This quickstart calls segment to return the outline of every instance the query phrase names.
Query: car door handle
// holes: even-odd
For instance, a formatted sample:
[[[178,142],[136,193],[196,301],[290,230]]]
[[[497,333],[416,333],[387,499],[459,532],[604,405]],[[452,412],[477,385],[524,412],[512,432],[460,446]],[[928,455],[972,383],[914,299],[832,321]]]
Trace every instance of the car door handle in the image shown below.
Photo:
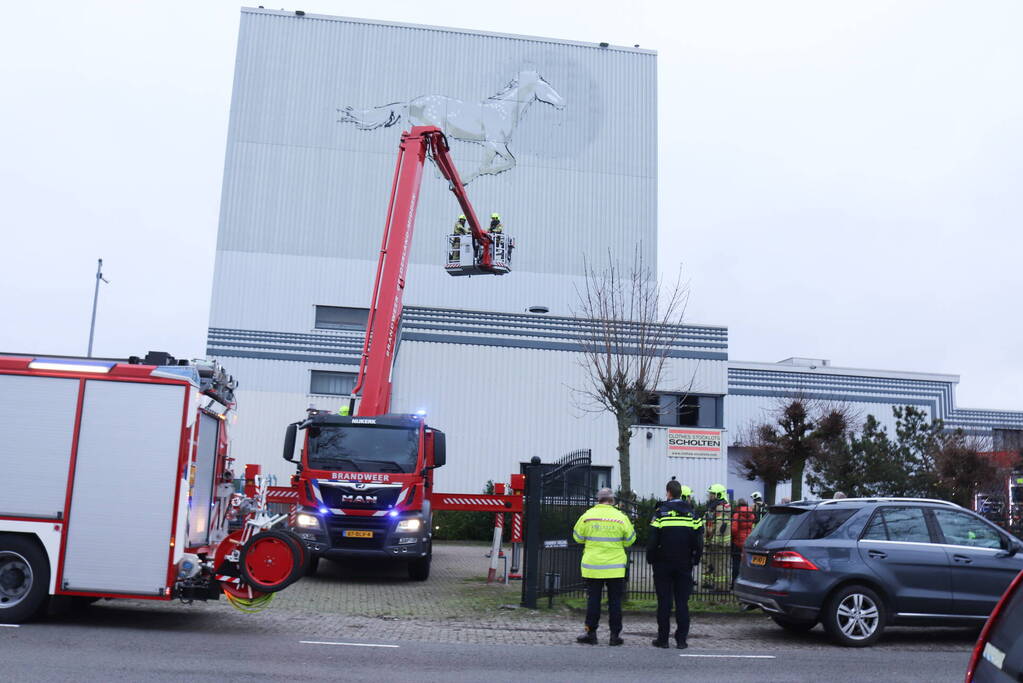
[[[872,549],[868,551],[868,556],[873,559],[884,559],[887,557],[887,553],[877,550]]]
[[[965,564],[971,564],[973,560],[969,557],[961,554],[953,554],[953,560],[958,563]]]

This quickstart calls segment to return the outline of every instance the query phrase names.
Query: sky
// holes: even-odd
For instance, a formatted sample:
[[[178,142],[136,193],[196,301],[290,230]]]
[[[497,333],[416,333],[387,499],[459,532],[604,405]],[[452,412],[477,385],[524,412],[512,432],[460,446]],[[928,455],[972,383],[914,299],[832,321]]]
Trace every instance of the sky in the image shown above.
[[[1023,40],[1023,4],[1015,0],[862,2],[640,2],[520,0],[514,3],[397,0],[366,4],[302,0],[288,10],[640,46],[658,51],[659,163],[659,266],[664,274],[682,268],[691,288],[688,321],[729,326],[731,359],[775,361],[791,356],[829,359],[837,366],[960,374],[959,406],[1023,410],[1023,268]],[[2,2],[0,37],[0,352],[85,354],[98,257],[105,259],[94,354],[120,357],[159,348],[187,358],[204,354],[240,5],[233,2]]]

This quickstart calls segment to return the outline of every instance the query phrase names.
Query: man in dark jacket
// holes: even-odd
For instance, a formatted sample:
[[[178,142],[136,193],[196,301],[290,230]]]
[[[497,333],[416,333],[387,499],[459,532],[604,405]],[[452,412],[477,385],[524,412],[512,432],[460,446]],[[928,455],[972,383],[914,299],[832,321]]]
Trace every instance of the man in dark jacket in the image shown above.
[[[702,520],[695,517],[690,503],[680,499],[681,484],[673,478],[666,486],[667,500],[658,506],[652,519],[647,551],[647,562],[653,566],[654,580],[658,603],[657,613],[658,637],[651,642],[655,647],[667,648],[671,613],[674,604],[676,623],[675,642],[678,649],[686,649],[689,629],[688,599],[692,588],[692,568],[699,564],[703,549]]]

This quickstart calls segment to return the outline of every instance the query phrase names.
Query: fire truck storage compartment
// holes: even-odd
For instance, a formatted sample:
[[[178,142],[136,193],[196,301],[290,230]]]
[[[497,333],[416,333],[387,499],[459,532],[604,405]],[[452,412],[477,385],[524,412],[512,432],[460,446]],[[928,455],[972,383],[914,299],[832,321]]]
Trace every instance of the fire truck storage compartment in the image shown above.
[[[209,540],[209,525],[215,488],[214,483],[218,436],[221,420],[203,413],[199,417],[199,433],[195,469],[195,476],[189,510],[188,525],[188,547],[199,547],[207,544]]]
[[[180,479],[178,463],[182,448],[186,393],[185,386],[129,382],[86,380],[69,518],[61,589],[72,591],[149,595],[161,594],[167,585],[171,558],[173,521],[179,507],[174,494]]]
[[[76,379],[64,379],[10,375],[0,375],[0,463],[3,469],[0,479],[0,516],[16,516],[57,520],[63,513],[80,381]]]

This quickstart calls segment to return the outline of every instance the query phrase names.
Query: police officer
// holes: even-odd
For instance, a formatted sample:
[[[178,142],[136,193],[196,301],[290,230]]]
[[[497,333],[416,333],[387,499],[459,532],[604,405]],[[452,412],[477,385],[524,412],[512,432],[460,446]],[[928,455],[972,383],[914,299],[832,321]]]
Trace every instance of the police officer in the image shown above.
[[[625,549],[634,543],[636,536],[633,526],[628,517],[614,507],[615,498],[610,488],[601,488],[597,494],[597,504],[582,514],[574,526],[573,537],[576,542],[585,544],[581,562],[581,574],[587,585],[588,600],[585,622],[585,633],[577,638],[577,643],[596,644],[603,587],[607,586],[608,618],[610,633],[609,646],[622,645],[624,641],[620,636],[622,625],[621,605],[623,596],[627,558]]]
[[[677,649],[686,649],[690,622],[688,607],[688,601],[693,582],[692,575],[693,567],[699,564],[703,547],[701,531],[702,521],[694,518],[692,505],[682,497],[686,488],[673,479],[666,484],[667,500],[657,507],[651,525],[647,548],[647,562],[652,565],[658,605],[657,609],[658,637],[651,642],[654,647],[667,648],[672,608],[674,604],[676,622],[675,641]]]
[[[503,233],[503,227],[500,216],[496,213],[492,213],[490,225],[488,231],[491,233]]]
[[[727,496],[727,489],[721,484],[712,484],[708,489],[708,500],[706,516],[706,544],[709,557],[704,564],[704,572],[703,587],[710,590],[727,591],[729,587],[729,569],[731,550],[731,511]]]

